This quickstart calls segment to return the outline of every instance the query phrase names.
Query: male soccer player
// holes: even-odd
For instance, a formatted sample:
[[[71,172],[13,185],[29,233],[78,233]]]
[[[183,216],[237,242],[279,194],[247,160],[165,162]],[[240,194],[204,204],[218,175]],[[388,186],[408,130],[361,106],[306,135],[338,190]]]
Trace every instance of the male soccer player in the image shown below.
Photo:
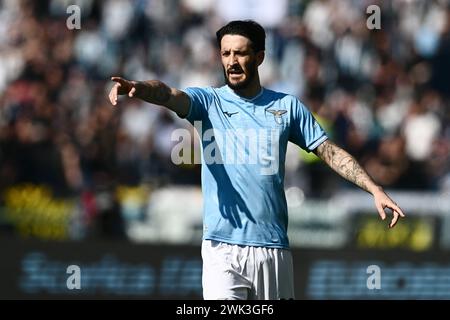
[[[131,81],[118,77],[111,78],[116,82],[109,95],[112,104],[117,105],[118,95],[125,95],[167,107],[205,132],[213,128],[214,137],[199,132],[202,142],[202,188],[204,199],[204,230],[202,246],[203,270],[203,295],[205,299],[293,299],[293,265],[287,235],[288,215],[283,185],[284,181],[284,163],[288,140],[318,156],[340,175],[373,195],[376,207],[381,218],[386,219],[385,208],[390,208],[394,214],[389,226],[393,227],[404,214],[397,204],[374,182],[352,156],[329,140],[326,134],[309,111],[296,97],[263,88],[260,83],[258,68],[264,60],[265,48],[265,30],[254,21],[231,21],[216,33],[226,84],[219,88],[188,88],[182,92],[157,80],[143,81]],[[250,138],[244,137],[249,132]]]

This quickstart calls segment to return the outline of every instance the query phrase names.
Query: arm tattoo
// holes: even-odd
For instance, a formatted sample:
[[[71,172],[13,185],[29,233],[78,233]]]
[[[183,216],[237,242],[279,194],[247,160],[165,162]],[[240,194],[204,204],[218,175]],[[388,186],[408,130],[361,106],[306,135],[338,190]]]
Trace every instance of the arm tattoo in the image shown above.
[[[376,185],[364,169],[359,164],[355,158],[332,142],[327,140],[318,147],[315,152],[319,157],[327,163],[330,167],[344,178],[354,183],[361,188],[370,193]]]

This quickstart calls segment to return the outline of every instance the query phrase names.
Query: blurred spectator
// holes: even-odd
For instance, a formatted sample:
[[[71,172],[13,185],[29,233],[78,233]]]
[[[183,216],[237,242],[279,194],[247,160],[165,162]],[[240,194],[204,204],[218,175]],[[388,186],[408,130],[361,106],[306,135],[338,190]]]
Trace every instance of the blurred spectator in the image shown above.
[[[174,165],[169,158],[175,141],[169,139],[173,130],[187,125],[160,108],[130,101],[118,108],[111,107],[105,98],[110,87],[109,76],[115,73],[137,79],[159,78],[176,87],[219,85],[223,83],[214,36],[216,29],[229,19],[254,18],[268,29],[266,57],[261,76],[265,86],[297,95],[329,129],[333,139],[350,151],[362,162],[378,182],[392,188],[448,191],[450,183],[450,89],[450,7],[447,0],[395,0],[387,2],[375,1],[381,8],[381,30],[366,29],[366,7],[372,2],[351,0],[334,1],[264,0],[260,1],[164,0],[87,0],[67,1],[2,0],[0,4],[0,167],[0,192],[22,182],[49,185],[57,195],[80,197],[87,205],[82,207],[86,216],[100,217],[93,208],[97,199],[103,211],[101,232],[122,236],[124,230],[110,226],[118,221],[116,199],[110,188],[116,183],[130,185],[150,184],[159,187],[171,184],[199,184],[198,168],[188,165]],[[289,186],[300,186],[307,194],[319,197],[330,196],[343,186],[335,181],[333,175],[314,160],[291,150],[288,155]],[[66,29],[67,7],[70,3],[81,7],[81,30]],[[106,184],[110,186],[103,199],[98,188]]]

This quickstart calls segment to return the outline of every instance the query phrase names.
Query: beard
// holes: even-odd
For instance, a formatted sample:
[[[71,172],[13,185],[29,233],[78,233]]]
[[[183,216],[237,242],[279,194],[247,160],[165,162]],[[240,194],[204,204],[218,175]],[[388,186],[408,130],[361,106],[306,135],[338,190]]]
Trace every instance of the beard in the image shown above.
[[[235,83],[231,83],[229,79],[227,71],[223,67],[224,76],[226,84],[232,89],[235,90],[246,89],[250,84],[254,78],[256,73],[256,62],[252,62],[248,67],[247,70],[249,70],[247,74],[245,74],[245,79],[241,81]]]

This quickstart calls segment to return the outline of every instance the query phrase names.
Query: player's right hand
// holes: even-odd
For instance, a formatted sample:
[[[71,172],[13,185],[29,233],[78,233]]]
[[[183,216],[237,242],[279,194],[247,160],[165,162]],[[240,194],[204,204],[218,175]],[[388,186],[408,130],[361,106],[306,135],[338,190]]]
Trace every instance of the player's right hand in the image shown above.
[[[124,79],[120,77],[112,77],[111,80],[115,82],[116,82],[112,88],[109,94],[109,97],[111,104],[115,106],[117,103],[118,95],[123,95],[128,94],[129,97],[133,97],[135,95],[136,91],[136,86],[137,82]]]

